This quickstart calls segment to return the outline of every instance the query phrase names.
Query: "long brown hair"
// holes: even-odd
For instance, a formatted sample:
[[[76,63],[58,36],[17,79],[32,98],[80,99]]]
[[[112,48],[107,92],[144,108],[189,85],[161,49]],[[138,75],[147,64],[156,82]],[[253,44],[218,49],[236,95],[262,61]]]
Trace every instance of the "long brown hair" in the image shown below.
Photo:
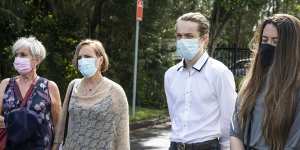
[[[250,69],[246,76],[239,93],[240,106],[241,108],[238,116],[241,127],[245,132],[246,124],[251,112],[255,105],[256,99],[263,89],[266,90],[266,94],[264,98],[264,114],[262,130],[264,138],[272,150],[282,150],[287,140],[290,128],[293,124],[296,108],[296,93],[299,86],[300,49],[300,21],[296,17],[285,14],[278,14],[265,20],[255,34],[255,37],[253,43],[254,47],[253,52],[253,57]],[[272,24],[277,28],[279,40],[276,47],[273,62],[269,68],[265,68],[261,65],[260,46],[262,39],[262,34],[264,29],[267,24]]]

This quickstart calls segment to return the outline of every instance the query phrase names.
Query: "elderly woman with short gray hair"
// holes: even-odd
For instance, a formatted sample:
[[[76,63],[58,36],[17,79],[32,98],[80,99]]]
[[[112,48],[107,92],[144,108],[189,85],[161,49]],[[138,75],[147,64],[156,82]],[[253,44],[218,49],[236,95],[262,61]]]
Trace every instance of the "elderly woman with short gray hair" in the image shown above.
[[[23,37],[18,39],[14,44],[12,48],[12,52],[14,55],[14,60],[13,65],[18,74],[17,76],[5,79],[0,84],[0,112],[4,119],[4,123],[7,135],[6,149],[9,150],[28,149],[41,150],[48,150],[52,147],[54,132],[61,109],[61,103],[59,90],[55,82],[49,80],[38,75],[37,70],[40,63],[46,58],[46,50],[42,43],[34,37],[30,36],[31,37]]]

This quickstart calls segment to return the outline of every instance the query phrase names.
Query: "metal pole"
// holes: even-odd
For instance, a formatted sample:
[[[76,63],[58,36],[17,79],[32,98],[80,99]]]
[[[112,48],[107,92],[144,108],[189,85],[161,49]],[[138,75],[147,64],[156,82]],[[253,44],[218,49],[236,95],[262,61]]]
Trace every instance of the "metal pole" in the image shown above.
[[[138,57],[138,47],[139,31],[139,22],[137,19],[136,24],[136,30],[135,45],[135,50],[134,65],[134,70],[133,85],[133,92],[132,107],[132,116],[135,117],[136,101],[136,89],[137,77],[137,73]]]

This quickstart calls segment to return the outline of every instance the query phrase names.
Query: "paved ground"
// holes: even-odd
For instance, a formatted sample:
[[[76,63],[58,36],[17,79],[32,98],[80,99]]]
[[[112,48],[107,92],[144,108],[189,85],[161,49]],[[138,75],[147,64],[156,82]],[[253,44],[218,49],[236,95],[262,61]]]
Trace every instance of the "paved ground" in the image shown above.
[[[130,133],[131,141],[130,139],[131,145],[131,150],[168,150],[169,145],[170,141],[169,139],[170,129],[170,125],[169,123],[165,123],[167,124],[157,125],[152,127],[139,129],[135,130]]]

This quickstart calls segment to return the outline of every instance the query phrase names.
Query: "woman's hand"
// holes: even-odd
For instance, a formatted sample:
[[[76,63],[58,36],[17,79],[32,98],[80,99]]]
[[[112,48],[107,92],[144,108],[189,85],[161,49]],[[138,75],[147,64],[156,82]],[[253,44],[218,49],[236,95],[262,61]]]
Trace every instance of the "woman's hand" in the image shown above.
[[[4,119],[4,117],[0,115],[0,128],[5,128]]]
[[[5,127],[3,113],[3,96],[6,88],[9,82],[9,78],[2,80],[0,84],[0,128],[4,128]]]
[[[5,90],[9,82],[9,78],[5,78],[7,79],[2,80],[0,84],[0,116],[3,115],[3,98]]]
[[[232,136],[230,138],[230,149],[233,150],[244,150],[244,146],[242,142],[239,138]]]
[[[60,144],[53,144],[52,149],[53,150],[59,150],[60,146]]]

